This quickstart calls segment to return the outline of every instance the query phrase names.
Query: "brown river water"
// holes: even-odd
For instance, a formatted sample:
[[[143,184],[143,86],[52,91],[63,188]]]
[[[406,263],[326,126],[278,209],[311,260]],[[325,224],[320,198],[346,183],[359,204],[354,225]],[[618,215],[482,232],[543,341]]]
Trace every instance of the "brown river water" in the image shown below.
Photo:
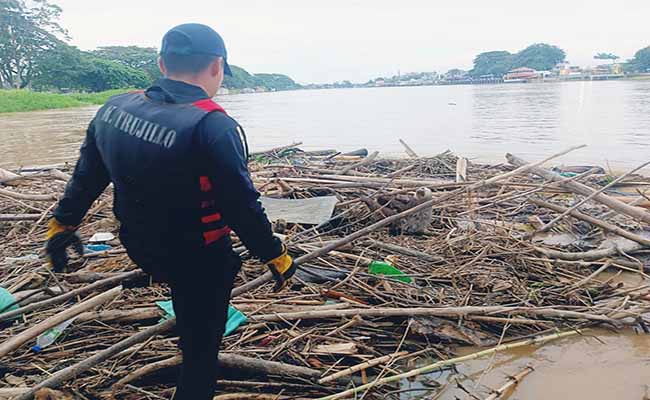
[[[391,156],[403,156],[403,150],[397,139],[402,138],[422,156],[435,155],[447,149],[476,160],[500,162],[507,151],[535,161],[574,144],[587,144],[588,148],[576,152],[558,162],[566,164],[592,164],[619,169],[633,167],[650,159],[650,82],[616,81],[502,85],[326,90],[267,93],[224,96],[217,99],[246,129],[252,150],[261,150],[302,140],[305,149],[332,148],[342,150],[352,150],[363,147]],[[650,381],[650,336],[637,334],[630,330],[619,332],[596,330],[583,337],[568,338],[542,346],[519,349],[458,365],[458,372],[470,377],[461,384],[483,398],[506,381],[506,374],[516,374],[529,364],[535,368],[511,394],[509,399],[584,399],[595,400],[628,399],[641,400]],[[74,161],[86,127],[98,107],[8,114],[0,114],[0,167],[46,165]],[[468,395],[450,385],[440,400],[471,399]],[[410,392],[408,398],[430,399],[433,392]],[[427,377],[444,384],[452,375],[436,374]],[[632,287],[641,283],[637,276],[626,276],[626,286]],[[422,389],[422,380],[404,386]]]

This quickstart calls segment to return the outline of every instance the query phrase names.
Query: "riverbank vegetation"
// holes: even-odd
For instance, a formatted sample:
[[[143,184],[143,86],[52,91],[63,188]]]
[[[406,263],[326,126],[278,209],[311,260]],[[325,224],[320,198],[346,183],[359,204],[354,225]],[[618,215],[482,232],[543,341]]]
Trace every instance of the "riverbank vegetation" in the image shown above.
[[[68,43],[69,37],[67,31],[58,22],[63,9],[46,1],[31,2],[17,1],[0,2],[0,89],[22,89],[37,92],[66,92],[95,93],[127,88],[145,88],[161,76],[158,67],[158,49],[151,47],[127,46],[108,46],[89,51],[83,51]],[[4,106],[4,110],[23,111],[47,108],[57,105],[68,108],[76,99],[85,104],[89,98],[92,105],[98,101],[85,95],[71,95],[59,96],[49,93],[3,92],[0,103],[15,102]],[[233,66],[233,76],[225,79],[224,88],[240,90],[247,88],[268,91],[299,89],[299,85],[287,76],[279,74],[251,74],[242,68]],[[95,99],[105,99],[105,95],[100,95]]]
[[[128,91],[130,89],[117,89],[100,92],[90,93],[80,93],[64,94],[15,89],[16,90],[0,90],[0,113],[30,111],[76,107],[91,105],[100,105],[106,102],[111,96]]]

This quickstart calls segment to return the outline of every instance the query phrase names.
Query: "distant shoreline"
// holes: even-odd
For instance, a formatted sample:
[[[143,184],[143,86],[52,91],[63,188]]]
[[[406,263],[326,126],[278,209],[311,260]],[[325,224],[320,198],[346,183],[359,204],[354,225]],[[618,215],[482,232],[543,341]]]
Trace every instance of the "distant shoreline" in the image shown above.
[[[130,91],[135,89],[119,89],[94,93],[72,93],[68,94],[44,92],[38,92],[27,90],[8,90],[0,89],[0,114],[35,111],[40,111],[73,108],[78,108],[95,105],[102,105],[112,96]],[[341,89],[368,89],[433,86],[480,85],[510,85],[514,83],[503,82],[481,83],[461,82],[463,83],[441,83],[421,85],[393,85],[338,87],[305,87],[298,89],[281,90],[284,91],[320,90]],[[650,81],[650,74],[639,76],[625,77],[609,80],[559,80],[537,81],[529,83],[550,83],[583,82],[628,81]],[[265,93],[274,93],[280,91],[244,91],[239,90],[217,95],[224,96]]]

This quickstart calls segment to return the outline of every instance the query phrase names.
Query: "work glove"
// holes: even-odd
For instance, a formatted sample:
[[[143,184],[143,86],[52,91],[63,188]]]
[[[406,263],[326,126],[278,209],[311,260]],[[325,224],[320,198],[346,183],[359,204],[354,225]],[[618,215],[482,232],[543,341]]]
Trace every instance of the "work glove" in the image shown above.
[[[274,292],[278,292],[284,288],[296,271],[297,267],[294,263],[292,258],[288,254],[286,246],[283,243],[282,248],[282,254],[279,256],[271,260],[266,262],[269,269],[272,273],[275,281]]]
[[[78,255],[83,255],[83,246],[79,237],[76,232],[76,227],[63,225],[54,218],[51,218],[48,223],[46,251],[50,266],[56,273],[63,272],[67,269],[68,259],[67,248],[71,246]]]

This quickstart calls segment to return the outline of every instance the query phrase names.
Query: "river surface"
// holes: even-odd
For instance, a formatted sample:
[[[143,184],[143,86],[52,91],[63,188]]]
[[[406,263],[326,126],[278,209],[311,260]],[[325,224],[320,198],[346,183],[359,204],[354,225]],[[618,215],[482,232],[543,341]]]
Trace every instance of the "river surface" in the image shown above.
[[[352,150],[363,147],[379,151],[388,156],[404,156],[404,151],[397,139],[404,139],[419,155],[431,156],[449,149],[460,155],[482,161],[501,162],[505,153],[510,152],[535,161],[572,145],[585,144],[589,146],[558,161],[569,164],[582,163],[628,169],[650,159],[650,81],[608,81],[493,85],[347,89],[280,92],[222,96],[217,99],[246,129],[252,150],[261,150],[302,140],[304,149],[334,148],[341,150]],[[85,128],[97,107],[74,109],[10,114],[0,114],[0,166],[48,164],[74,160]]]
[[[304,149],[327,149],[352,150],[363,147],[379,151],[388,156],[404,156],[404,151],[397,139],[402,138],[421,156],[431,156],[449,149],[458,154],[480,161],[501,162],[505,153],[510,152],[534,161],[575,144],[588,144],[588,148],[577,151],[559,161],[566,164],[592,164],[615,168],[630,168],[650,160],[650,82],[613,81],[503,85],[352,89],[301,91],[224,96],[217,99],[246,129],[252,150],[262,150],[302,140]],[[488,395],[488,387],[497,388],[506,381],[505,374],[514,374],[531,364],[536,370],[525,378],[509,398],[525,400],[585,399],[594,400],[626,399],[641,400],[645,391],[644,385],[650,385],[650,337],[627,330],[618,334],[604,331],[593,332],[601,341],[588,337],[568,338],[539,347],[527,347],[459,365],[458,370],[472,379],[462,380],[463,386],[475,393]],[[86,126],[98,107],[9,114],[0,114],[0,167],[54,164],[75,160]],[[472,399],[468,395],[452,387],[440,399]],[[449,376],[433,374],[429,378],[444,383]],[[630,288],[639,285],[640,281],[625,282]],[[418,392],[423,395],[410,398],[430,398],[431,394]],[[423,388],[419,380],[412,385]]]

